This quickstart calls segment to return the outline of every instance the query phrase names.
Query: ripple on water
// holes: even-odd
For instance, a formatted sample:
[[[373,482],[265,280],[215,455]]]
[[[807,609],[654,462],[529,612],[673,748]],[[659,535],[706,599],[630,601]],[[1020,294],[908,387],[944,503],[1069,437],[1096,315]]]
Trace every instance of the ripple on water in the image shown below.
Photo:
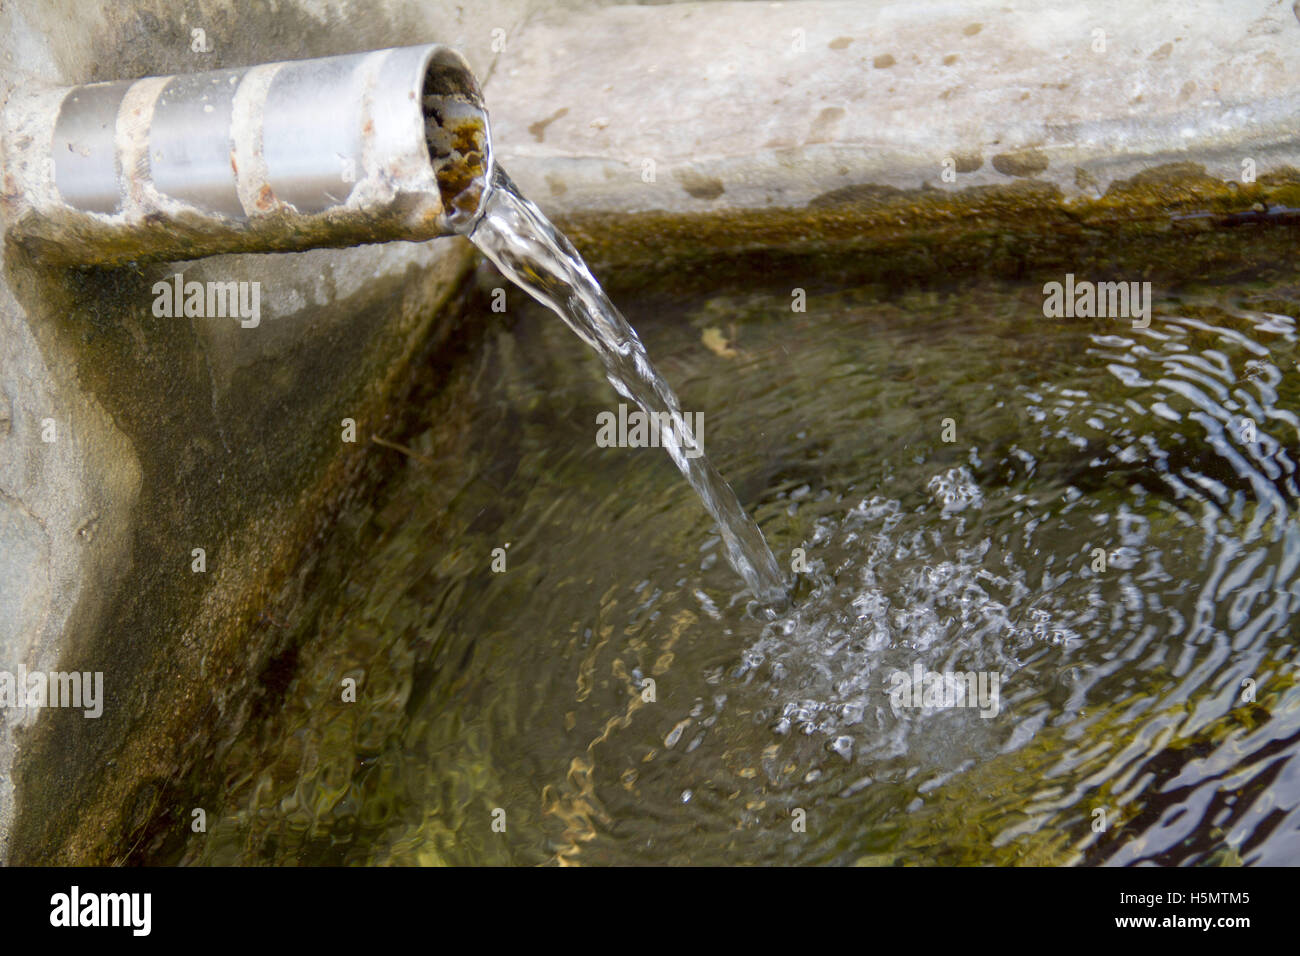
[[[357,519],[358,554],[339,549],[337,598],[320,600],[289,704],[231,750],[227,804],[211,815],[209,840],[186,847],[190,861],[337,860],[352,862],[1204,862],[1293,863],[1300,855],[1300,702],[1292,637],[1300,596],[1296,464],[1300,443],[1294,289],[1254,292],[1266,311],[1220,290],[1164,303],[1145,331],[1080,321],[1043,328],[1036,286],[876,300],[851,292],[813,297],[793,327],[787,303],[759,292],[718,297],[663,325],[629,311],[687,407],[706,411],[711,450],[788,564],[798,547],[806,564],[793,608],[766,614],[738,593],[708,519],[670,468],[649,453],[593,448],[591,422],[611,397],[562,328],[529,311],[454,378],[431,417],[480,408],[471,439],[433,431],[416,444],[442,471],[413,466],[376,511]],[[727,359],[699,346],[700,327],[743,316]],[[372,683],[351,711],[325,704],[349,672]],[[919,667],[935,698],[891,696]],[[486,554],[510,540],[509,572],[488,574]],[[997,676],[997,708],[963,675]],[[957,441],[943,442],[942,419],[954,419]],[[490,828],[496,809],[509,821],[504,834]]]

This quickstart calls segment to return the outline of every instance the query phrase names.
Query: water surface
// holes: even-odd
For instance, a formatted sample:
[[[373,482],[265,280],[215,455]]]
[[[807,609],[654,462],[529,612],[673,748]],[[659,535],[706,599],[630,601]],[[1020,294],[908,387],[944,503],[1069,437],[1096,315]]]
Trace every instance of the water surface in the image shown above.
[[[727,563],[715,525],[660,450],[597,448],[594,419],[614,401],[602,367],[556,318],[511,288],[505,316],[482,307],[483,340],[464,353],[381,499],[352,506],[304,583],[292,677],[222,757],[206,835],[190,838],[179,855],[191,863],[820,863],[1279,864],[1300,861],[1300,706],[1294,633],[1300,601],[1300,522],[1296,517],[1298,288],[1283,284],[1191,289],[1158,300],[1149,330],[1115,320],[1043,319],[1041,281],[895,294],[847,288],[809,296],[807,313],[790,311],[794,278],[688,301],[627,301],[628,316],[686,407],[705,411],[709,451],[788,569],[795,547],[807,556],[792,608],[773,618],[758,612]],[[1001,675],[1000,709],[890,707],[890,674],[920,665],[928,671],[989,671]],[[340,703],[339,685],[349,675],[360,682],[358,702]],[[505,548],[507,570],[492,573],[492,549]]]

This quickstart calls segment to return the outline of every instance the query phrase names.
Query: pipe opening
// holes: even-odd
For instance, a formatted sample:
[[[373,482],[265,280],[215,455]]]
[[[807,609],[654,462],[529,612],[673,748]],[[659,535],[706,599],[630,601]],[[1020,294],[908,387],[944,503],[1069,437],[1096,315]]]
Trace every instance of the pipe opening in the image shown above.
[[[427,146],[437,181],[446,220],[452,228],[463,234],[471,231],[479,216],[488,184],[488,172],[491,167],[491,143],[487,116],[477,82],[462,59],[449,51],[434,51],[426,67],[421,98]]]

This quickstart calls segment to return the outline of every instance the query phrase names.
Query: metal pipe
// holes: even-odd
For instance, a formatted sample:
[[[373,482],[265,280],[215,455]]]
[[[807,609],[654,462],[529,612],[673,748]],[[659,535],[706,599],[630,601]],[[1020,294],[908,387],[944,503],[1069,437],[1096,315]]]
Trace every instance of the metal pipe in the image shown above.
[[[489,126],[478,84],[461,55],[441,45],[425,45],[195,74],[14,92],[0,122],[0,157],[3,161],[2,207],[6,233],[42,261],[63,265],[108,265],[144,259],[188,259],[217,253],[283,251],[399,240],[422,240],[470,231],[479,214],[491,164]]]

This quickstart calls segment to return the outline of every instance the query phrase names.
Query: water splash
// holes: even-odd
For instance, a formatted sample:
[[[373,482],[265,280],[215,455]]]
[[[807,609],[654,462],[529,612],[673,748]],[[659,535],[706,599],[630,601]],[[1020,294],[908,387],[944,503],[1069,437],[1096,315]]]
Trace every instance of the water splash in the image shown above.
[[[764,285],[710,290],[708,299],[653,304],[677,331],[655,345],[705,407],[730,406],[743,424],[764,422],[774,441],[736,451],[737,470],[767,475],[759,519],[808,553],[797,607],[767,620],[725,600],[735,587],[712,534],[690,575],[661,561],[661,547],[687,553],[700,532],[674,488],[639,475],[635,498],[601,469],[599,448],[557,449],[550,436],[604,394],[603,383],[571,380],[569,330],[543,321],[523,352],[513,337],[491,336],[450,369],[414,445],[438,465],[403,468],[383,499],[351,502],[309,574],[317,583],[281,619],[306,622],[295,687],[278,713],[249,725],[219,764],[222,808],[184,846],[184,862],[214,865],[687,864],[734,862],[817,865],[1294,864],[1300,831],[1300,695],[1294,637],[1300,617],[1300,386],[1290,373],[1300,359],[1300,292],[1290,278],[1249,288],[1190,286],[1154,309],[1149,330],[1099,326],[1093,319],[1025,324],[1041,307],[1041,281],[880,300],[876,287],[812,294],[799,336],[790,333],[787,274],[768,275]],[[893,673],[999,674],[999,710],[892,699]],[[693,329],[721,312],[741,319],[747,360],[720,382]],[[482,574],[484,546],[528,534],[535,576]],[[364,674],[368,693],[348,708],[329,706],[346,675]],[[162,825],[140,858],[169,863],[176,828]],[[936,418],[962,408],[961,445],[942,442]],[[1122,806],[1123,825],[1094,832],[1095,809]],[[216,799],[205,793],[175,798],[169,820]],[[509,806],[510,834],[491,833],[484,811]],[[792,835],[791,812],[800,807],[816,825]],[[627,549],[655,521],[655,548]],[[497,495],[519,507],[484,508]]]
[[[496,166],[480,218],[468,237],[507,277],[562,318],[571,330],[598,354],[613,388],[657,422],[665,414],[672,426],[661,430],[660,441],[718,525],[730,563],[759,600],[776,604],[786,599],[786,586],[779,567],[758,526],[743,509],[734,492],[705,455],[688,456],[692,432],[684,420],[677,397],[652,364],[636,332],[612,304],[570,242],[531,202],[522,196],[500,166]]]

